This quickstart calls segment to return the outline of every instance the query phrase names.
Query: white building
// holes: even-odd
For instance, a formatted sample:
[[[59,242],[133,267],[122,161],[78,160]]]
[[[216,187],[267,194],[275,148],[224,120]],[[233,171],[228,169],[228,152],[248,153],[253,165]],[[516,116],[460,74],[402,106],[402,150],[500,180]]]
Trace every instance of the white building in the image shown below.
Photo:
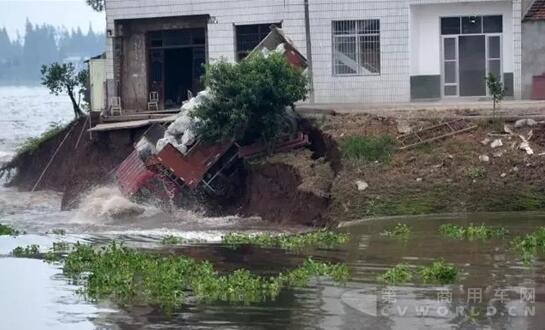
[[[309,0],[310,41],[312,45],[313,87],[315,103],[379,103],[462,98],[479,99],[487,95],[484,79],[489,73],[494,73],[504,81],[509,96],[521,98],[521,0],[496,1],[486,0]],[[144,109],[150,91],[159,91],[161,102],[167,108],[178,104],[190,90],[200,89],[201,63],[218,59],[238,60],[262,38],[266,35],[271,24],[280,25],[301,52],[306,55],[305,0],[107,0],[106,7],[108,38],[106,74],[109,95],[120,95],[125,109]]]

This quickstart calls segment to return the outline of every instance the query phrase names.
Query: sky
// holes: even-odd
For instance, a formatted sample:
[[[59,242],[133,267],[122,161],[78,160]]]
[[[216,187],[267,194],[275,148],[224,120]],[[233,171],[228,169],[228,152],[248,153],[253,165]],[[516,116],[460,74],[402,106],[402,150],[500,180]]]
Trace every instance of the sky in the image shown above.
[[[21,36],[24,36],[26,18],[28,17],[33,24],[41,24],[45,23],[57,26],[64,26],[69,29],[80,26],[83,32],[87,32],[90,23],[92,24],[94,31],[104,31],[105,27],[105,18],[104,13],[96,13],[86,4],[85,0],[0,0],[0,28],[5,26],[11,38],[15,40],[18,30]]]

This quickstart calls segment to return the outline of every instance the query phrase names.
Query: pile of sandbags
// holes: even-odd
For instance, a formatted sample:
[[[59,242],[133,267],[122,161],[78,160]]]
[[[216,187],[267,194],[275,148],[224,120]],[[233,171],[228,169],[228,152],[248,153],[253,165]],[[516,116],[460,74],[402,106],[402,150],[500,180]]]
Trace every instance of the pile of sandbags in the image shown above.
[[[192,145],[196,142],[197,138],[195,130],[195,120],[191,115],[192,112],[207,99],[210,98],[210,91],[206,89],[193,98],[188,101],[182,106],[181,111],[176,119],[167,129],[163,138],[158,141],[156,147],[157,152],[161,151],[167,144],[171,144],[175,148],[183,154],[186,155]]]

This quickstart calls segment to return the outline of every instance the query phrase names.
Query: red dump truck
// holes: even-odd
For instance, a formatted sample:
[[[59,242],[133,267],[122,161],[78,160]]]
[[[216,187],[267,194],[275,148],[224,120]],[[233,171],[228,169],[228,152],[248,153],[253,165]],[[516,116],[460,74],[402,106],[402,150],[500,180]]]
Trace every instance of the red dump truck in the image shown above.
[[[193,190],[201,188],[216,194],[223,194],[240,161],[263,153],[267,150],[265,146],[258,143],[242,147],[232,141],[214,145],[207,145],[198,141],[184,154],[177,150],[172,144],[168,144],[161,150],[156,150],[157,141],[165,135],[165,127],[159,124],[153,124],[135,146],[135,151],[115,170],[115,178],[122,192],[128,196],[132,196],[138,193],[151,194],[164,198],[172,198],[175,194],[184,189]],[[283,54],[291,65],[302,68],[307,68],[307,60],[294,46],[292,42],[284,35],[283,31],[273,26],[270,33],[252,52],[258,52],[277,51],[282,44]],[[309,144],[308,136],[300,132],[285,137],[273,148],[273,152],[282,152],[302,147]]]

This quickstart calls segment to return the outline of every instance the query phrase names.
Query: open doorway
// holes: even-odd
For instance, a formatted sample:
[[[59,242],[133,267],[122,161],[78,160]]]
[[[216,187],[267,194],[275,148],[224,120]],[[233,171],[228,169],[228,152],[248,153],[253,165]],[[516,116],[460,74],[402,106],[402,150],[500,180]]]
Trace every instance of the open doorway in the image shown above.
[[[188,92],[195,94],[202,90],[201,79],[203,72],[203,65],[206,61],[205,46],[205,29],[184,29],[182,30],[171,30],[159,31],[150,33],[148,38],[149,52],[149,92],[157,92],[159,96],[159,103],[161,108],[166,109],[178,108],[188,97]]]

